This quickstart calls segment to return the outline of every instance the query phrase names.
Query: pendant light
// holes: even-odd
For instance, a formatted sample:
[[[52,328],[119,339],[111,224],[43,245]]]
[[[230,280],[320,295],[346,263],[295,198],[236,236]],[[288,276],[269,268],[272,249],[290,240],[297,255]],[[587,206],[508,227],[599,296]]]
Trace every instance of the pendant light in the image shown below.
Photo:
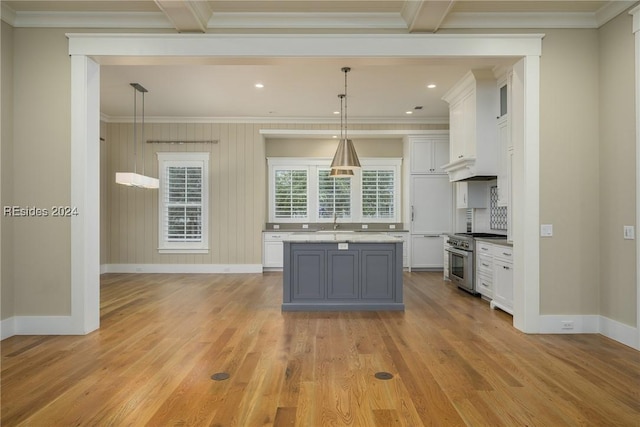
[[[329,176],[332,177],[350,177],[354,175],[354,171],[351,169],[331,169]],[[340,142],[343,138],[343,106],[345,94],[339,94],[338,96],[340,99],[340,120],[341,118],[340,127]]]
[[[144,96],[147,91],[148,90],[138,83],[130,83],[134,90],[134,113],[133,130],[134,152],[134,172],[116,172],[116,183],[127,186],[131,186],[141,188],[155,189],[159,188],[159,179],[144,175],[144,143],[145,145],[144,136]],[[137,174],[137,94],[139,91],[142,95],[142,163],[143,167],[142,174]]]
[[[331,164],[331,170],[352,170],[361,167],[359,160],[352,141],[348,138],[347,131],[347,110],[348,112],[347,103],[347,73],[352,69],[349,67],[344,67],[340,70],[343,71],[345,76],[344,107],[344,122],[341,115],[341,134],[344,127],[344,136],[341,135],[341,139]]]

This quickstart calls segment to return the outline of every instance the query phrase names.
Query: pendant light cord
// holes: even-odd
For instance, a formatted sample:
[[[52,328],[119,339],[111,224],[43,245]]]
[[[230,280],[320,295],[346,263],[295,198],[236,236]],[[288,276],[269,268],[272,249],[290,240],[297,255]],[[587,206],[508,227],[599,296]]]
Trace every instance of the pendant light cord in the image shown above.
[[[137,90],[134,86],[134,92],[133,90],[134,98],[134,115],[133,128],[134,142],[133,140],[134,146],[134,173],[137,173]]]
[[[344,94],[344,139],[348,139],[348,138],[347,131],[348,133],[347,124],[348,113],[347,110],[348,110],[347,103],[347,74],[350,70],[350,67],[343,67],[342,70],[344,73],[344,89],[345,87]]]

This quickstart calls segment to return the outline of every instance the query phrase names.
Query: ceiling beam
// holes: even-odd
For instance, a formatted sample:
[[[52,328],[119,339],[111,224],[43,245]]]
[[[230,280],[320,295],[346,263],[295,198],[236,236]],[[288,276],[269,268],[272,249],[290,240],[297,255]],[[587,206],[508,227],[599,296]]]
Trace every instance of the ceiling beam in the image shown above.
[[[197,0],[154,0],[157,5],[172,23],[175,29],[179,32],[199,32],[203,33],[207,31],[208,22],[212,15],[212,11],[207,1]]]
[[[456,0],[406,0],[402,10],[401,15],[407,24],[408,29],[410,33],[425,32],[430,32],[435,33],[439,29]]]

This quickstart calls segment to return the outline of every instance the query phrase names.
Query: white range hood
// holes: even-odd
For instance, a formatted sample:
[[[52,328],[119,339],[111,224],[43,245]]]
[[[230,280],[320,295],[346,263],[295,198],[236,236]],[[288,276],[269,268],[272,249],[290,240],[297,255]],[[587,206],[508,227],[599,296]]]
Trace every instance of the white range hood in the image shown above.
[[[450,162],[442,167],[449,175],[450,181],[483,180],[496,179],[498,172],[498,152],[499,146],[497,126],[497,118],[499,111],[497,83],[492,70],[488,69],[470,70],[452,89],[441,98],[450,104]]]

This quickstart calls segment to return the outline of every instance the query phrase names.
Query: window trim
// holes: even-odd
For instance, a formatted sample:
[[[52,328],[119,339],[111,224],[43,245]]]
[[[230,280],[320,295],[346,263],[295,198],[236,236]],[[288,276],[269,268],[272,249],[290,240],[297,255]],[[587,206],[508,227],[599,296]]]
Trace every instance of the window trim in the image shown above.
[[[210,178],[209,171],[209,164],[210,152],[158,152],[159,187],[158,196],[158,252],[178,254],[182,253],[189,254],[204,254],[209,253],[209,182]],[[195,242],[172,242],[167,239],[165,233],[165,213],[166,205],[164,201],[165,185],[165,167],[172,164],[183,166],[201,166],[203,170],[202,193],[202,237],[201,241]]]
[[[333,218],[329,219],[318,217],[318,169],[329,169],[332,159],[330,158],[267,157],[268,167],[268,186],[269,190],[268,199],[268,222],[273,223],[326,223],[333,222]],[[307,193],[307,218],[275,218],[275,173],[276,169],[306,169],[308,174]],[[401,192],[402,168],[402,158],[359,158],[363,170],[371,169],[394,170],[394,185],[395,189],[394,208],[394,218],[389,219],[363,218],[362,207],[362,175],[361,170],[356,169],[352,178],[351,193],[351,203],[352,217],[346,222],[359,223],[397,223],[402,222],[401,208],[402,196]]]

